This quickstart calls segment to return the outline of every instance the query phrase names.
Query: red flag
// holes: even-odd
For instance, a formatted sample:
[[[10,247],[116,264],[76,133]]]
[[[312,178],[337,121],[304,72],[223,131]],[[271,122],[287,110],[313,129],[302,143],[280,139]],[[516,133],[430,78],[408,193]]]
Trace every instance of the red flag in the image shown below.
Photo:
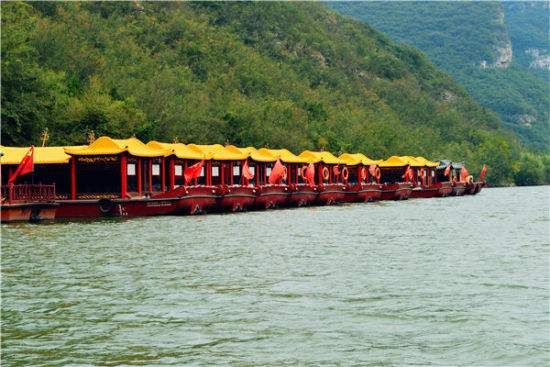
[[[242,167],[242,175],[246,180],[250,180],[254,178],[254,174],[249,170],[248,160],[245,160],[245,161]]]
[[[446,168],[444,172],[444,175],[449,177],[451,172],[451,165],[449,164]]]
[[[201,173],[204,164],[204,160],[201,160],[201,161],[191,166],[186,168],[184,171],[185,184],[187,185],[193,179],[195,179],[199,177]]]
[[[281,180],[282,178],[283,180],[286,171],[286,167],[282,165],[280,161],[278,159],[277,161],[273,167],[270,175],[268,179],[269,184],[279,184]]]
[[[307,166],[306,170],[305,177],[307,181],[310,186],[315,186],[315,178],[314,180],[315,174],[315,168],[313,163],[311,163]]]
[[[18,177],[30,173],[34,171],[34,146],[31,146],[29,150],[22,159],[19,165],[14,173],[10,176],[8,181],[8,185],[13,185],[17,178]]]
[[[462,167],[460,175],[460,181],[463,182],[467,182],[467,179],[470,174],[469,173],[465,167]]]
[[[484,181],[487,170],[487,166],[488,165],[484,164],[480,173],[479,179],[480,181]]]

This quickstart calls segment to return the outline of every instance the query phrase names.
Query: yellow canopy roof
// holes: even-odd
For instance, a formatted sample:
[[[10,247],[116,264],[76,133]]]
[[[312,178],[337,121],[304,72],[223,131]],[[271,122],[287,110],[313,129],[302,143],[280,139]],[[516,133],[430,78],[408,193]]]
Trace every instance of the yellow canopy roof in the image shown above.
[[[309,163],[309,159],[307,158],[297,156],[293,154],[293,153],[286,149],[272,149],[262,148],[258,150],[261,151],[266,151],[273,156],[285,163]]]
[[[437,162],[431,161],[423,157],[419,156],[415,157],[416,160],[423,163],[425,167],[438,167],[439,165],[439,163]]]
[[[409,164],[407,160],[406,160],[401,157],[396,156],[392,156],[386,160],[381,161],[379,164],[380,167],[403,167],[408,165]]]
[[[102,136],[86,147],[77,149],[71,148],[65,148],[65,152],[72,155],[114,155],[126,152],[134,156],[143,157],[161,157],[166,155],[166,151],[151,148],[146,145],[136,138],[122,139],[112,139],[106,136]]]
[[[80,149],[86,146],[71,146],[69,147],[34,147],[34,155],[33,159],[35,164],[67,164],[72,156],[66,154],[64,148]],[[6,147],[0,146],[0,151],[4,154],[0,159],[0,163],[10,165],[18,165],[31,147]]]
[[[403,156],[399,158],[401,158],[407,162],[411,167],[437,167],[440,163],[432,162],[422,157]]]
[[[361,153],[355,153],[353,154],[349,153],[345,153],[339,156],[340,161],[341,160],[347,165],[351,166],[360,164],[367,165],[375,165],[379,164],[380,160],[373,160]]]
[[[240,149],[233,146],[228,147],[224,147],[220,144],[206,145],[201,145],[189,144],[186,146],[193,148],[193,149],[197,148],[205,153],[206,159],[219,160],[233,160],[235,161],[248,159],[249,153],[241,151]]]
[[[225,148],[232,151],[239,152],[244,154],[248,154],[251,159],[258,162],[277,162],[277,157],[273,156],[270,152],[265,149],[261,149],[257,150],[256,148],[252,147],[241,148],[233,146],[234,145],[230,145]]]
[[[191,146],[180,143],[164,143],[155,141],[151,141],[146,144],[149,148],[167,152],[166,156],[167,155],[174,155],[179,158],[183,159],[202,160],[207,158],[205,153],[196,146]]]
[[[308,163],[316,163],[321,161],[328,164],[339,164],[346,163],[335,156],[331,153],[326,151],[317,152],[306,150],[299,155],[300,157],[308,159]]]

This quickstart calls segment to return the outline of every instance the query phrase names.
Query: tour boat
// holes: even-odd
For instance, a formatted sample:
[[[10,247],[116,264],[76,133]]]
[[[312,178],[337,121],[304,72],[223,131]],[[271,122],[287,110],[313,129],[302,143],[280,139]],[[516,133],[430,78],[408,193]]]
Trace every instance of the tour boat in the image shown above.
[[[436,173],[439,162],[433,162],[421,157],[402,156],[401,158],[408,163],[408,175],[406,174],[407,178],[413,185],[410,197],[415,198],[445,197],[451,194],[452,188],[449,182],[440,182]]]
[[[404,179],[405,173],[409,166],[407,160],[397,156],[392,156],[386,160],[381,161],[379,165],[381,172],[382,191],[381,200],[404,200],[408,199],[412,192],[412,184]]]
[[[166,150],[154,149],[147,146],[136,138],[122,139],[112,139],[108,137],[101,137],[85,147],[67,147],[64,152],[70,156],[70,195],[68,199],[58,201],[59,206],[56,213],[56,218],[84,218],[118,216],[128,217],[173,214],[177,209],[177,198],[154,198],[155,195],[166,191],[166,172],[165,156],[170,153]]]
[[[289,186],[287,185],[288,177],[288,170],[279,159],[268,150],[264,148],[258,150],[252,147],[242,148],[238,148],[231,145],[226,148],[249,155],[247,168],[249,172],[245,174],[248,175],[249,179],[243,176],[243,183],[254,186],[254,192],[255,196],[253,206],[256,209],[268,209],[283,206],[286,202],[289,191]]]
[[[256,195],[256,190],[254,186],[242,181],[242,167],[248,161],[249,153],[241,151],[232,147],[225,147],[219,144],[209,145],[199,145],[189,144],[189,146],[202,150],[209,158],[209,165],[207,169],[209,177],[207,186],[217,186],[218,188],[214,210],[220,212],[231,212],[244,211],[253,208]]]
[[[315,182],[314,176],[315,170],[314,165],[311,166],[312,175],[309,179],[309,181],[306,173],[310,163],[309,159],[295,155],[286,149],[270,149],[262,148],[258,151],[266,150],[267,152],[281,161],[287,169],[287,192],[285,206],[297,207],[310,205],[315,202],[318,192]]]
[[[299,156],[314,164],[316,169],[315,175],[316,177],[318,194],[315,201],[316,205],[331,205],[344,201],[347,187],[342,181],[341,166],[345,163],[331,153],[326,151],[321,151],[319,152],[306,150],[299,155]]]
[[[165,158],[168,169],[163,172],[167,176],[163,180],[168,183],[165,191],[152,195],[152,199],[172,199],[177,198],[177,208],[174,214],[193,214],[206,213],[215,210],[218,199],[222,193],[219,186],[212,185],[211,180],[212,174],[210,158],[203,150],[193,144],[187,145],[180,143],[164,143],[152,141],[146,144],[149,148],[166,152]],[[187,178],[185,174],[187,170]],[[190,173],[188,171],[195,171]]]
[[[348,186],[345,197],[345,202],[369,202],[379,200],[382,194],[382,185],[379,184],[376,177],[372,175],[371,171],[375,170],[378,166],[379,161],[373,160],[360,153],[351,154],[349,153],[345,153],[339,156],[339,159],[344,162],[346,169],[342,173],[344,181]]]

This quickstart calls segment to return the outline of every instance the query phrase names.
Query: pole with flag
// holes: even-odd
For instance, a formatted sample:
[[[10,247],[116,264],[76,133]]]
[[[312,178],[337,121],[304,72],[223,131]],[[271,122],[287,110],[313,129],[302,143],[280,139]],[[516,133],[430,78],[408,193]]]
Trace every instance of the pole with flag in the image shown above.
[[[8,186],[13,186],[17,178],[32,172],[34,172],[34,145],[32,145],[29,150],[22,159],[19,165],[16,170],[9,178],[8,182]]]

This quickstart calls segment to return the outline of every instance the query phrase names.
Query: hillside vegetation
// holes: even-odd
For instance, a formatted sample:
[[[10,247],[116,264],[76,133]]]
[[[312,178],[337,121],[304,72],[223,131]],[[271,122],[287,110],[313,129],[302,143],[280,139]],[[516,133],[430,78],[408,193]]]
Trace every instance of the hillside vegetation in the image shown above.
[[[505,126],[516,134],[529,147],[546,152],[550,151],[550,75],[549,2],[362,2],[330,2],[331,7],[342,13],[364,21],[396,40],[419,48],[438,66],[448,72],[462,84],[472,96],[484,106],[498,113]]]
[[[57,3],[50,2],[12,3],[2,2],[2,145],[38,144],[41,131],[49,129],[49,145],[85,143],[87,133],[120,137],[134,135],[142,139],[203,143],[232,143],[244,146],[286,147],[298,152],[304,149],[327,149],[334,152],[361,151],[373,157],[386,157],[393,154],[410,154],[466,161],[476,175],[484,162],[490,166],[489,180],[496,184],[548,179],[541,156],[523,154],[518,142],[501,129],[498,117],[472,100],[462,87],[432,65],[422,53],[410,47],[396,44],[367,25],[347,19],[313,3],[141,3],[137,2]]]

